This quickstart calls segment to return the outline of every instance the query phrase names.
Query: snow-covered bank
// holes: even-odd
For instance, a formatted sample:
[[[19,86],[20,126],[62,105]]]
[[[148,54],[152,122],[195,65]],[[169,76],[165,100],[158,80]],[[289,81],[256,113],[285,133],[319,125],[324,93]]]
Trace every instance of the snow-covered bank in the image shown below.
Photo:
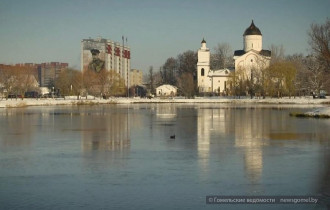
[[[244,104],[325,104],[323,105],[330,104],[330,99],[313,99],[312,97],[290,98],[292,99],[287,98],[275,99],[276,98],[258,99],[246,99],[218,98],[215,97],[211,98],[197,98],[193,99],[177,98],[170,98],[166,99],[156,98],[151,99],[143,98],[116,98],[104,99],[89,97],[91,98],[77,100],[76,97],[68,97],[65,99],[62,98],[58,99],[23,99],[10,99],[6,100],[4,99],[0,100],[0,108],[22,107],[29,106],[37,106],[60,105],[66,105],[103,104],[119,104],[142,103],[221,103]]]

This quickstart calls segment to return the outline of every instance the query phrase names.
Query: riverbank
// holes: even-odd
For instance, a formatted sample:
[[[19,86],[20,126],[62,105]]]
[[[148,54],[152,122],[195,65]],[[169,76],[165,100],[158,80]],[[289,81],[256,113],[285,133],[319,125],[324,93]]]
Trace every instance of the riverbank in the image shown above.
[[[321,118],[330,118],[330,106],[328,106],[324,107],[316,108],[311,111],[303,113],[290,113],[290,116],[299,117],[304,117]]]
[[[67,97],[66,98],[62,98],[34,99],[10,99],[6,100],[4,99],[0,100],[0,108],[10,108],[32,106],[42,106],[65,105],[85,105],[108,104],[122,104],[145,103],[209,103],[220,103],[243,104],[306,104],[311,105],[315,104],[324,105],[330,105],[330,99],[313,99],[312,97],[288,98],[281,98],[251,99],[247,98],[239,99],[219,97],[214,97],[206,98],[200,97],[192,99],[178,98],[169,98],[165,99],[159,98],[154,98],[150,99],[144,98],[117,98],[103,99],[91,97],[77,100],[76,97]]]

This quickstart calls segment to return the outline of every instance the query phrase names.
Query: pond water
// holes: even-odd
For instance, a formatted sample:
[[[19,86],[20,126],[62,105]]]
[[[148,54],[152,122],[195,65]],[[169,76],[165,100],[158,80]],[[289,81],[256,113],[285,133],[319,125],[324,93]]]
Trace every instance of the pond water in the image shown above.
[[[0,109],[0,209],[233,209],[325,209],[325,205],[274,205],[261,204],[257,205],[214,205],[206,204],[206,196],[211,195],[276,196],[299,195],[330,195],[330,119],[297,118],[289,116],[289,112],[309,110],[313,107],[299,106],[286,106],[206,104],[193,105],[177,104],[137,104],[128,105],[32,107],[17,109]]]

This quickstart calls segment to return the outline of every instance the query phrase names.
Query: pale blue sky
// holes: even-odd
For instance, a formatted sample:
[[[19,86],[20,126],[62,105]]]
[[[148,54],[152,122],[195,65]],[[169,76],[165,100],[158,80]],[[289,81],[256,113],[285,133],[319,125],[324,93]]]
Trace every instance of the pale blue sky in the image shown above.
[[[101,36],[121,43],[121,35],[128,37],[128,43],[131,48],[131,67],[146,71],[151,64],[157,71],[168,57],[175,56],[187,50],[197,50],[203,37],[207,42],[207,46],[212,49],[220,42],[228,42],[234,50],[242,49],[242,33],[250,25],[252,18],[263,34],[263,48],[268,49],[271,44],[283,45],[287,54],[298,53],[308,54],[308,39],[307,32],[311,23],[323,24],[329,16],[330,6],[330,0],[235,0],[152,0],[122,0],[118,1],[102,0],[14,0],[0,0],[0,63],[12,64],[17,63],[32,62],[36,63],[56,61],[63,62],[68,62],[71,67],[80,69],[80,41],[85,38]]]

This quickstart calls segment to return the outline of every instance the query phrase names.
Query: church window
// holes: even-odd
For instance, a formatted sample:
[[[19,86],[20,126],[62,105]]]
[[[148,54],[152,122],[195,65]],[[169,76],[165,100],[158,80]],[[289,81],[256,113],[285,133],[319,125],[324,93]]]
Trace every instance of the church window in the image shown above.
[[[252,44],[252,49],[253,47],[253,42]]]
[[[201,76],[204,76],[205,72],[204,68],[202,68],[201,71]]]

